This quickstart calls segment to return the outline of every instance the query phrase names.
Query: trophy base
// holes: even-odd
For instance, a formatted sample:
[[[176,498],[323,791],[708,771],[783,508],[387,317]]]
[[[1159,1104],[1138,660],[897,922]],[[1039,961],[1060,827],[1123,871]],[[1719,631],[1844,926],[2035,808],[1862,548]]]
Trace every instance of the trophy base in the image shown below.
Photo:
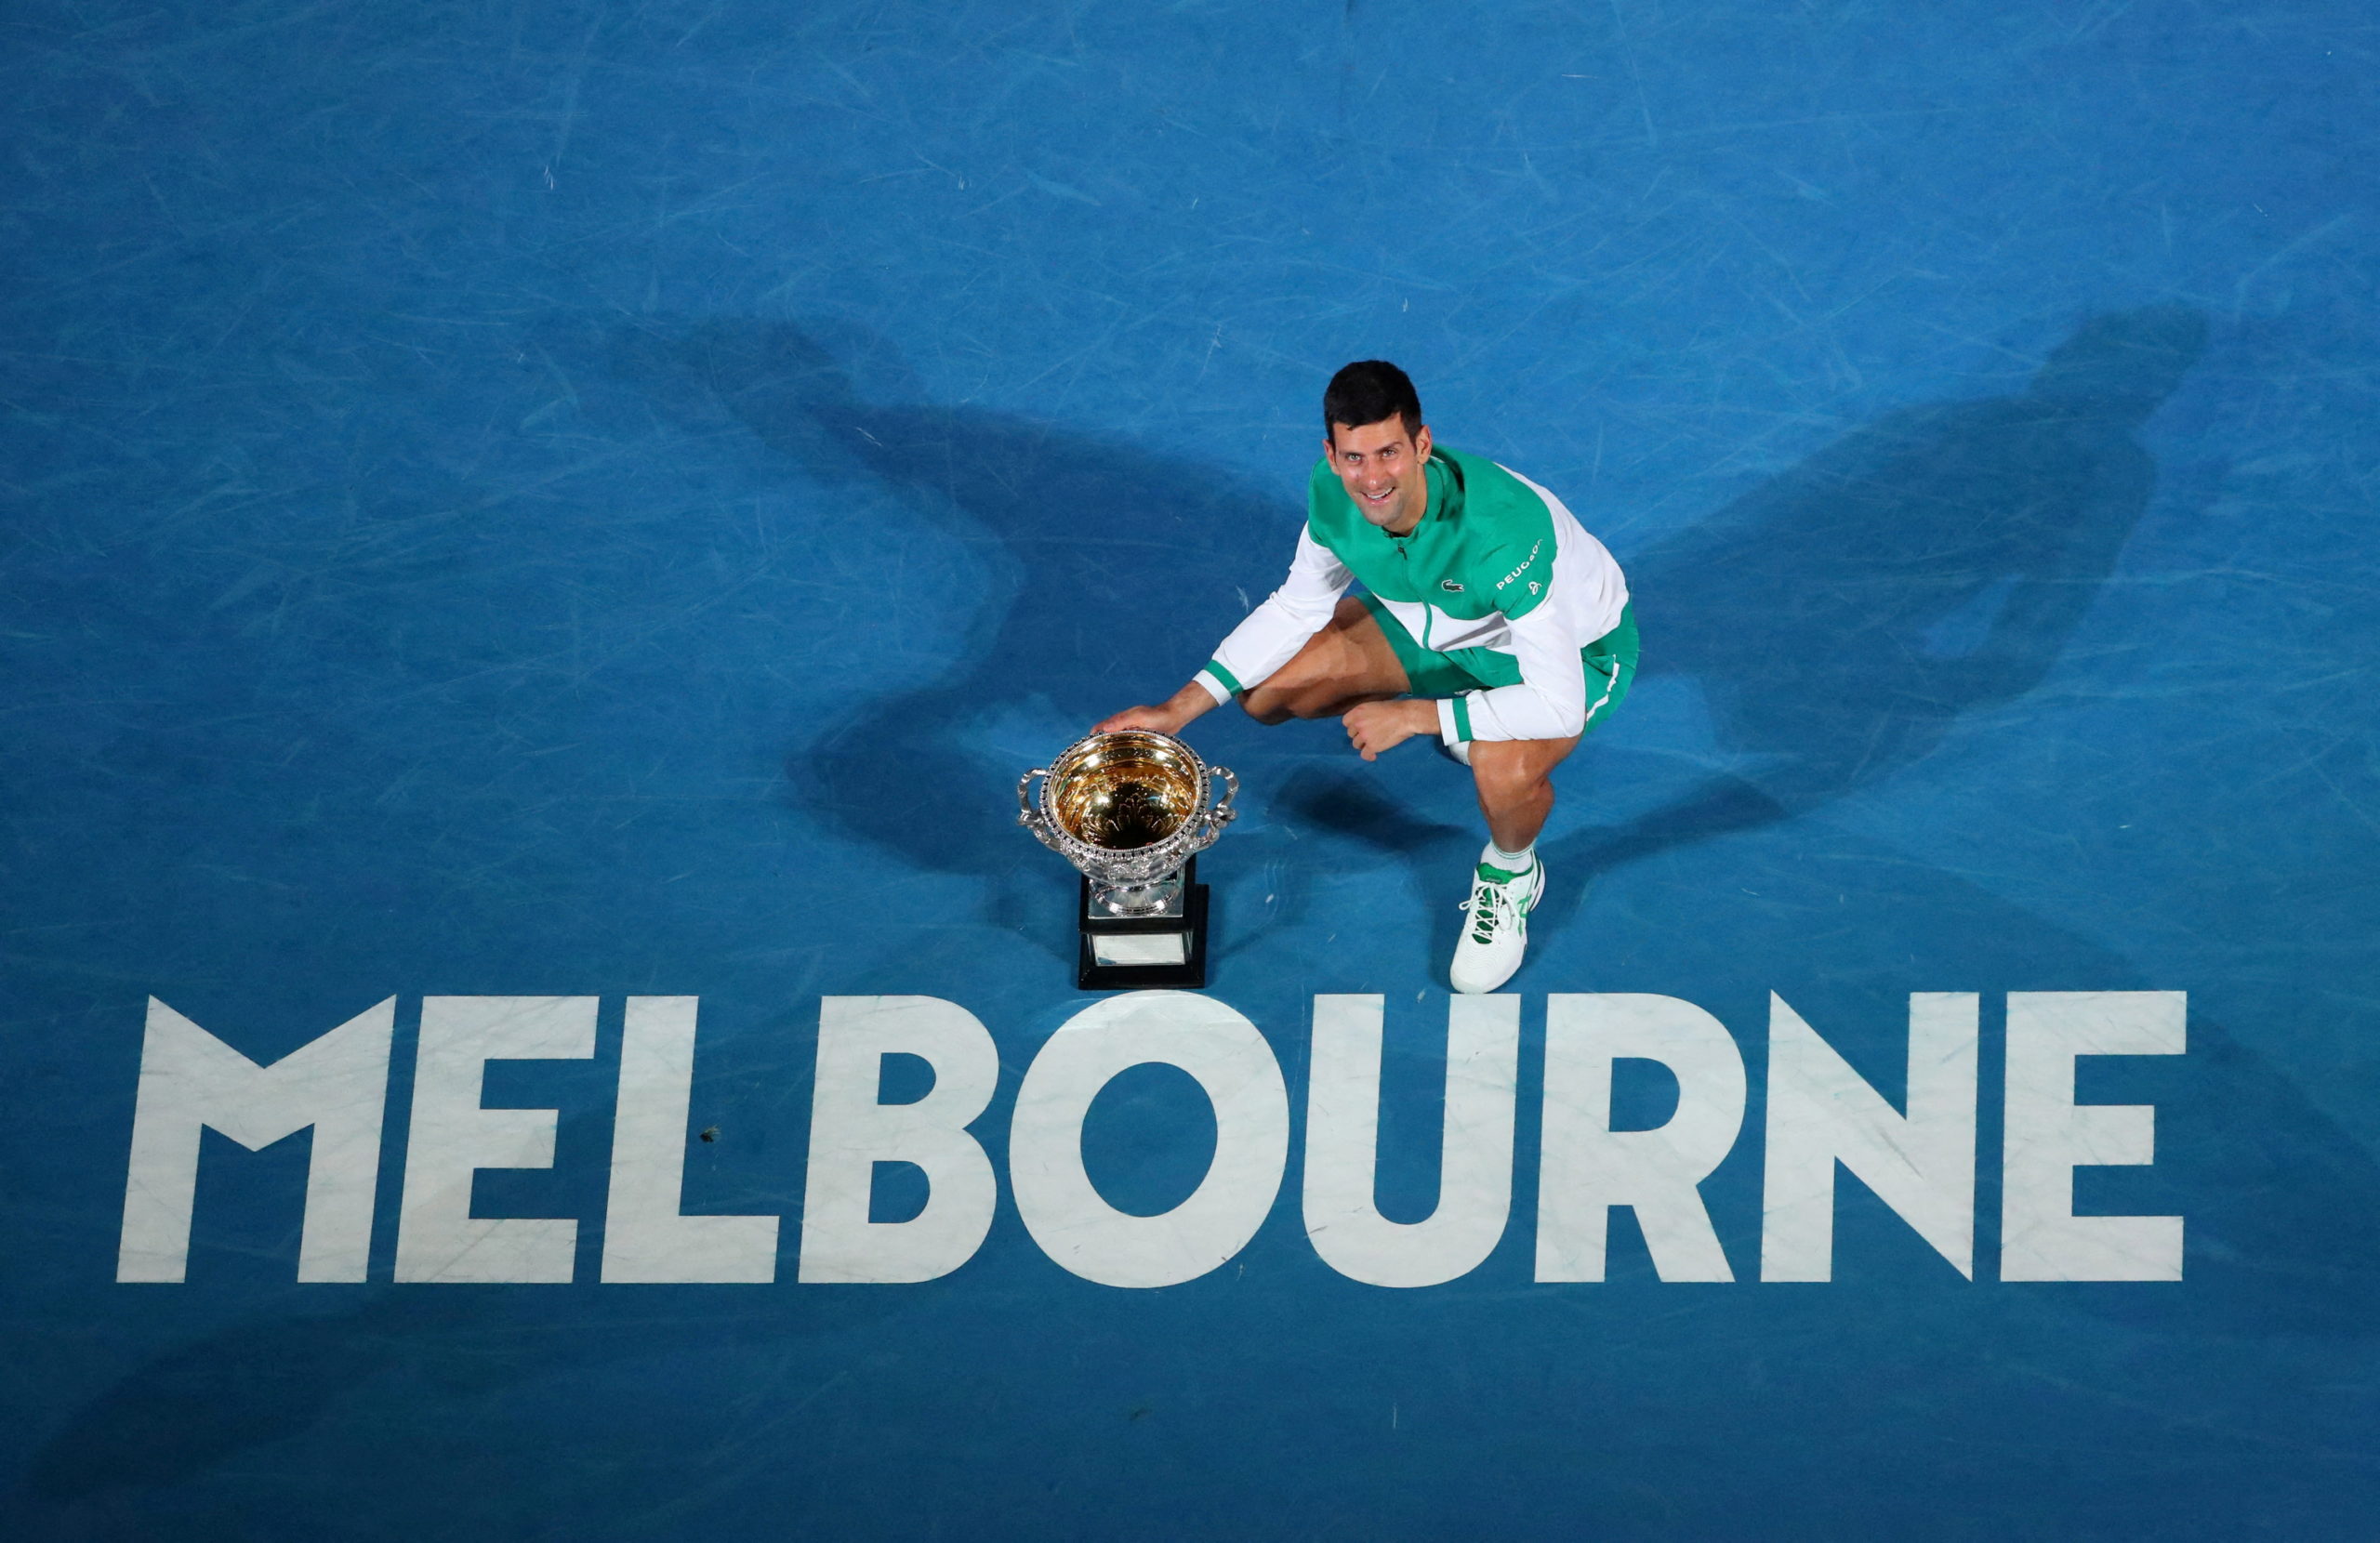
[[[1080,990],[1201,989],[1206,983],[1209,890],[1196,879],[1197,858],[1193,857],[1182,871],[1177,897],[1161,910],[1146,916],[1115,917],[1095,901],[1090,878],[1081,879],[1078,906],[1079,942],[1077,983]]]

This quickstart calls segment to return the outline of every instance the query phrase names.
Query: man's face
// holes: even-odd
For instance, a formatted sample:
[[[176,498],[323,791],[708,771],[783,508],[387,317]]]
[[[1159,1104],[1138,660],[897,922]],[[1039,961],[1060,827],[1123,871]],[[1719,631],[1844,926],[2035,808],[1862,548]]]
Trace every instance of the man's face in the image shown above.
[[[1332,425],[1325,445],[1326,455],[1355,504],[1368,521],[1395,534],[1404,534],[1417,525],[1427,509],[1427,481],[1423,468],[1430,455],[1431,436],[1426,425],[1408,437],[1401,417],[1395,415],[1367,426]]]

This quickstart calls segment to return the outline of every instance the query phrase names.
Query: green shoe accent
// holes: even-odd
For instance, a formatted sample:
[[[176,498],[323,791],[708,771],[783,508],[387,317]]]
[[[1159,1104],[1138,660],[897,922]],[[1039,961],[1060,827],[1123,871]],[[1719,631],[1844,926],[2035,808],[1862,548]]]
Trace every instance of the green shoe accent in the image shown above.
[[[1533,862],[1529,867],[1514,871],[1508,871],[1498,868],[1485,862],[1477,864],[1476,873],[1483,880],[1499,884],[1506,884],[1533,871],[1536,865]]]

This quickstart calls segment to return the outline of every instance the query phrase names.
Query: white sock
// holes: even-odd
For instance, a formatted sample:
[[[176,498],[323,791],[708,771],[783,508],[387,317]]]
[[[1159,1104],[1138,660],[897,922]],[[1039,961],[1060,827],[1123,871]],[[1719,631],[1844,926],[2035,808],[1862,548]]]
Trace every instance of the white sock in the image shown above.
[[[1480,862],[1503,871],[1516,875],[1527,872],[1535,861],[1533,842],[1518,852],[1508,852],[1499,848],[1492,839],[1484,848]]]

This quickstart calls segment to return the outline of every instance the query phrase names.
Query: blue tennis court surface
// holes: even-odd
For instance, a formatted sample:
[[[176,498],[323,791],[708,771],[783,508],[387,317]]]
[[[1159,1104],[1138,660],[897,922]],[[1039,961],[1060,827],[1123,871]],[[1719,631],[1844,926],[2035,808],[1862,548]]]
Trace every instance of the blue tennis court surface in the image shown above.
[[[2349,3],[1525,4],[1090,5],[28,0],[0,18],[0,1534],[22,1539],[2360,1539],[2380,1506],[2380,761],[2376,761],[2380,24]],[[1208,855],[1215,962],[1201,995],[1103,999],[1073,989],[1075,875],[1015,825],[1014,782],[1115,709],[1174,691],[1288,565],[1330,372],[1370,356],[1410,371],[1436,435],[1554,489],[1629,571],[1645,661],[1627,706],[1562,768],[1527,965],[1487,1007],[1445,989],[1479,824],[1466,774],[1417,742],[1365,764],[1336,725],[1203,718],[1186,738],[1243,780],[1242,816]]]

